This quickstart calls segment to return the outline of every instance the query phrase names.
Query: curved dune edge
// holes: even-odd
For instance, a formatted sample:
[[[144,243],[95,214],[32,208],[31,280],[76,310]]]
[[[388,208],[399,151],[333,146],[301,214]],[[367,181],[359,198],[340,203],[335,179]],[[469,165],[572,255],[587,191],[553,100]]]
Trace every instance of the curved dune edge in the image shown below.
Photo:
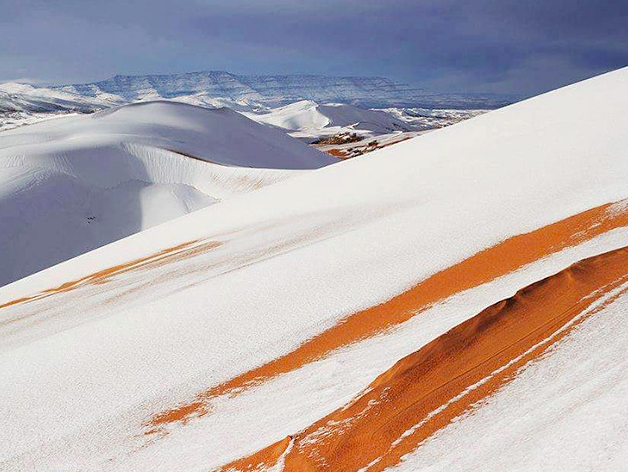
[[[248,457],[231,463],[219,470],[261,470],[278,464],[286,470],[314,471],[329,470],[355,471],[359,470],[380,471],[398,463],[403,455],[415,450],[423,441],[461,415],[479,404],[515,376],[520,368],[543,355],[555,344],[588,317],[593,316],[628,289],[625,285],[628,281],[628,246],[581,261],[558,273],[522,289],[514,296],[489,307],[398,362],[374,381],[363,395],[302,431]]]
[[[200,240],[193,240],[157,252],[148,256],[132,260],[126,263],[113,266],[78,279],[66,282],[56,287],[51,288],[30,296],[24,297],[10,301],[0,305],[0,309],[17,304],[24,303],[45,298],[61,292],[66,292],[87,284],[104,284],[114,277],[129,272],[139,270],[143,270],[160,266],[173,261],[191,257],[199,253],[204,252],[220,245],[220,241],[208,241],[200,243]]]
[[[192,401],[154,415],[146,423],[146,434],[163,433],[166,425],[176,422],[185,423],[191,419],[207,414],[211,409],[210,403],[212,398],[228,393],[236,394],[256,384],[299,368],[306,364],[321,358],[338,348],[367,338],[404,322],[434,304],[459,292],[481,285],[570,246],[575,246],[611,230],[628,225],[628,199],[619,202],[602,205],[528,233],[522,234],[508,239],[425,279],[409,290],[379,305],[352,314],[333,327],[306,342],[292,352],[201,393]]]

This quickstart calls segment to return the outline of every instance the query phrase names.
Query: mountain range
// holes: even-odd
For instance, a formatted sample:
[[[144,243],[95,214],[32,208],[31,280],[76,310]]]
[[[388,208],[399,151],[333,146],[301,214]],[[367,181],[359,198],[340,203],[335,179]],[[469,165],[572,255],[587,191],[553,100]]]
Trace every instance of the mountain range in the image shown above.
[[[90,83],[57,86],[52,89],[87,97],[124,102],[155,99],[187,99],[193,104],[207,100],[225,100],[247,104],[256,103],[274,107],[306,99],[323,103],[336,102],[372,107],[389,106],[408,106],[478,108],[494,108],[512,102],[511,97],[465,94],[434,94],[420,88],[381,77],[332,77],[317,75],[238,75],[223,71],[203,71],[189,73],[162,75],[117,75],[109,79]]]
[[[301,135],[320,137],[321,133],[312,130],[325,121],[325,134],[341,131],[377,130],[376,135],[384,130],[427,129],[450,124],[453,110],[457,109],[467,115],[465,110],[492,109],[509,103],[508,97],[444,94],[431,94],[422,89],[381,77],[331,77],[312,75],[243,76],[221,71],[209,71],[170,75],[118,76],[98,82],[47,87],[16,83],[0,83],[0,130],[36,122],[49,117],[71,113],[91,113],[98,110],[132,103],[160,100],[175,101],[208,108],[227,107],[246,114],[254,120],[274,125],[288,131],[299,131]],[[430,116],[429,107],[441,108],[437,116]],[[307,115],[316,122],[308,124],[303,121]],[[384,108],[388,113],[373,111],[368,108]],[[447,109],[446,116],[441,115]],[[454,117],[454,122],[461,118]]]

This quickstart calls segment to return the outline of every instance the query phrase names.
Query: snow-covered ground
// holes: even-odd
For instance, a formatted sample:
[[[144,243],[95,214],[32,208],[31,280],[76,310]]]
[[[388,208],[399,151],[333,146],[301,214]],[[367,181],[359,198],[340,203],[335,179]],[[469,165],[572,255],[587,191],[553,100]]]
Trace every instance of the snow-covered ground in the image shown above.
[[[327,139],[323,135],[323,139],[317,140],[310,144],[315,148],[334,156],[343,159],[352,158],[416,137],[432,130],[425,130],[423,131],[399,131],[383,134],[375,134],[363,136],[356,141],[353,137],[355,133],[351,131],[346,131]],[[342,143],[342,138],[352,138]],[[337,143],[339,137],[341,142]]]
[[[0,84],[0,131],[10,129],[60,116],[76,113],[91,113],[98,110],[121,104],[122,102],[113,98],[107,98],[85,97],[81,95],[45,87],[36,87],[26,84],[9,82]]]
[[[427,130],[440,128],[480,114],[486,110],[471,110],[408,108],[390,107],[397,102],[417,103],[422,101],[416,90],[382,78],[329,78],[314,76],[239,77],[225,72],[216,71],[159,76],[118,76],[102,82],[52,87],[35,87],[27,84],[11,83],[0,84],[0,131],[75,112],[88,113],[127,103],[169,100],[212,109],[226,107],[233,109],[256,121],[281,130],[308,143],[340,135],[350,134],[360,142],[350,151],[345,148],[319,148],[336,156],[353,157],[375,149],[370,143],[374,137],[381,137],[378,142],[381,147],[416,135]],[[373,109],[364,104],[369,102],[365,97],[389,107],[384,109]],[[324,100],[318,103],[310,98]],[[493,107],[504,103],[496,101]],[[328,102],[335,99],[341,102]]]
[[[0,131],[12,129],[46,120],[75,114],[64,111],[48,112],[10,111],[12,112],[0,112]]]
[[[485,109],[437,109],[415,108],[396,108],[394,107],[381,110],[386,111],[405,123],[421,129],[432,129],[445,127],[485,113],[489,111]]]
[[[628,132],[622,120],[628,103],[628,69],[622,69],[336,165],[324,167],[233,198],[146,230],[0,288],[0,317],[0,445],[0,464],[8,470],[155,471],[206,471],[250,454],[300,430],[338,408],[344,408],[366,385],[398,360],[489,305],[512,295],[518,290],[581,259],[628,245],[625,226],[582,241],[571,233],[560,250],[551,245],[523,268],[477,285],[424,309],[406,322],[339,347],[295,368],[207,399],[202,394],[257,367],[292,355],[300,346],[363,309],[380,304],[436,274],[499,243],[628,196]],[[503,391],[478,411],[495,416],[504,410],[515,424],[505,437],[485,428],[487,418],[470,416],[460,420],[460,430],[444,430],[399,466],[413,471],[416,463],[444,471],[461,456],[468,471],[485,462],[499,470],[528,470],[545,467],[529,450],[528,430],[559,413],[564,428],[536,428],[535,445],[552,445],[574,470],[586,470],[591,463],[561,453],[582,446],[590,458],[602,455],[610,469],[619,470],[627,453],[625,435],[624,361],[625,329],[609,329],[621,321],[624,303],[618,300],[596,326],[586,325],[572,338],[574,358],[567,343],[557,365],[548,357],[545,371],[526,371],[507,388],[523,385],[518,397]],[[604,396],[588,386],[568,399],[581,408],[569,408],[554,396],[556,366],[587,360],[586,370],[562,369],[561,386],[595,374],[604,359]],[[528,398],[525,421],[512,413],[515,405]],[[476,448],[466,433],[480,430],[481,448]],[[595,421],[612,415],[608,428]],[[490,456],[491,448],[504,454]]]
[[[412,126],[384,111],[367,109],[345,104],[319,104],[310,100],[304,100],[274,109],[266,113],[244,113],[251,119],[288,132],[295,137],[310,141],[321,138],[349,132],[355,133],[362,138],[399,131],[411,131]]]
[[[86,113],[121,103],[104,97],[85,97],[79,94],[43,87],[35,87],[31,85],[11,82],[0,83],[0,112],[14,112],[18,111],[40,113],[65,111],[70,112],[82,112]]]
[[[427,106],[450,105],[459,108],[495,108],[513,102],[513,97],[490,97],[435,94],[381,77],[331,77],[307,75],[267,76],[240,76],[221,71],[207,71],[172,75],[118,76],[94,83],[53,86],[35,86],[17,83],[0,83],[0,131],[63,113],[78,112],[88,113],[108,107],[141,101],[171,100],[211,108],[226,106],[238,111],[258,114],[273,111],[277,118],[269,117],[272,121],[281,118],[283,106],[294,104],[291,109],[304,107],[295,103],[305,101],[315,101],[321,104],[340,103],[348,106],[343,110],[320,110],[324,114],[344,124],[355,113],[368,115],[371,107]],[[396,131],[404,125],[395,119],[377,117],[377,113],[370,119],[361,116],[355,117],[355,121],[372,122],[380,135],[382,125],[389,133],[392,125]],[[391,112],[406,123],[417,122],[417,113],[423,115],[430,111],[416,108],[391,108]],[[418,120],[432,128],[442,126],[447,117]],[[443,110],[446,116],[457,114],[455,110]],[[357,111],[351,105],[358,105]]]
[[[59,118],[0,134],[0,249],[3,255],[0,271],[0,286],[92,249],[224,199],[286,178],[297,171],[290,169],[310,169],[333,163],[335,159],[315,150],[284,134],[258,124],[227,108],[210,110],[166,101],[113,108],[93,114]]]
[[[336,103],[319,104],[311,100],[303,100],[281,107],[253,112],[241,111],[245,115],[253,120],[284,131],[290,135],[312,145],[318,149],[331,155],[345,159],[358,156],[420,135],[432,130],[451,125],[487,112],[487,110],[466,110],[403,108],[368,109],[348,104]]]
[[[322,151],[337,157],[346,158],[355,157],[423,134],[428,131],[453,124],[486,112],[486,110],[436,110],[389,108],[380,110],[361,108],[353,105],[336,103],[319,104],[311,100],[304,100],[281,107],[264,111],[250,112],[242,111],[245,115],[253,120],[284,131],[290,135],[312,145]]]

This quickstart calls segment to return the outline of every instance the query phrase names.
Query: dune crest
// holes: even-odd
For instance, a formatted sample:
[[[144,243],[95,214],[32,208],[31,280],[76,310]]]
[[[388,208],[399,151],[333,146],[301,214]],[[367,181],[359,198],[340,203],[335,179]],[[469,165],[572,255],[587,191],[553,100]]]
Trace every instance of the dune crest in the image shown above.
[[[514,296],[490,307],[446,333],[397,363],[373,382],[363,395],[299,433],[256,454],[223,467],[223,471],[252,470],[267,462],[269,457],[281,458],[287,471],[362,470],[376,472],[397,464],[402,456],[413,450],[438,430],[471,409],[514,377],[521,368],[542,356],[580,323],[600,312],[607,304],[628,291],[628,247],[583,260],[556,274],[522,289]],[[285,445],[288,440],[292,442],[290,451],[286,451]]]
[[[628,239],[628,135],[623,118],[628,107],[628,67],[510,106],[396,145],[259,188],[253,180],[229,179],[231,183],[250,185],[252,191],[171,220],[0,287],[0,315],[0,469],[98,472],[226,470],[380,470],[396,463],[399,471],[514,470],[591,470],[607,459],[620,466],[628,451],[623,436],[628,427],[627,295]],[[218,162],[222,172],[232,163],[172,142],[152,140],[119,149],[153,165],[172,150]],[[100,172],[98,156],[90,154],[90,165],[65,149],[55,155],[54,166],[105,182],[122,176]],[[165,110],[173,104],[157,104],[153,126],[179,125],[197,137],[200,117],[182,121]],[[147,104],[88,119],[98,130],[138,112],[149,120]],[[183,155],[171,155],[172,162],[212,166]],[[153,176],[166,179],[170,168],[155,166]],[[27,141],[26,132],[2,135]],[[164,144],[159,156],[146,150]],[[91,232],[98,219],[84,222]],[[62,225],[64,241],[73,233]],[[45,140],[28,146],[50,146]]]
[[[299,368],[305,364],[324,357],[336,349],[378,334],[410,319],[436,303],[455,294],[488,282],[567,247],[577,245],[619,227],[628,226],[628,199],[618,202],[600,206],[557,222],[532,232],[510,238],[424,280],[411,289],[381,304],[353,314],[344,319],[335,326],[306,342],[294,351],[200,394],[195,401],[157,414],[148,422],[149,434],[158,432],[163,424],[180,421],[185,422],[190,418],[204,415],[210,412],[209,404],[212,398],[231,392],[235,394],[277,376]]]

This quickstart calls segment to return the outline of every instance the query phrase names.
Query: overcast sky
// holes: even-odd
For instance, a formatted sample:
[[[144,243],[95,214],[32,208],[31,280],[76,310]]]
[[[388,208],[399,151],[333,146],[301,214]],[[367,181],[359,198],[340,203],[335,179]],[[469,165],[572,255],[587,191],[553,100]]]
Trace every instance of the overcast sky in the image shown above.
[[[332,75],[383,75],[436,90],[509,93],[530,95],[628,64],[628,0],[223,0],[0,0],[0,81],[25,80],[58,83],[92,81],[118,74],[170,73],[203,70],[223,70],[243,74],[281,74],[308,73]]]

